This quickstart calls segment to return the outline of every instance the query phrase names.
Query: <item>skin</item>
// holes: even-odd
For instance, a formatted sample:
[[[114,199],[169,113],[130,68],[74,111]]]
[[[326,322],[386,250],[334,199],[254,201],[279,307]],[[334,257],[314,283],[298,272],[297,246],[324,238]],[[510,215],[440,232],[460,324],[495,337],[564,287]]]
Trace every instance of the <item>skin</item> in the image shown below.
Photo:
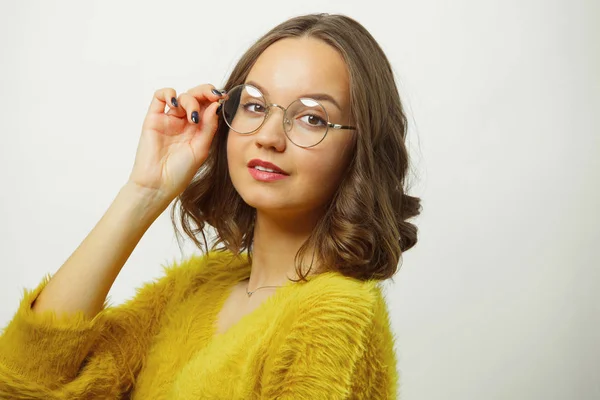
[[[227,149],[229,170],[233,184],[245,202],[257,209],[257,215],[253,247],[253,263],[250,278],[239,285],[239,290],[247,288],[251,291],[259,287],[270,285],[282,285],[291,277],[297,278],[294,268],[294,258],[299,248],[312,231],[343,177],[352,156],[354,131],[329,129],[326,138],[313,148],[301,148],[289,141],[285,134],[282,124],[283,111],[273,107],[272,113],[265,123],[255,134],[242,135],[229,131]],[[267,102],[287,106],[293,101],[306,94],[324,93],[333,97],[342,109],[325,100],[319,101],[325,106],[331,122],[353,126],[350,113],[350,89],[348,69],[341,55],[332,47],[320,40],[313,38],[288,38],[276,42],[263,52],[251,70],[246,82],[255,82],[263,88]],[[290,175],[285,179],[268,183],[255,180],[248,172],[247,163],[256,158],[274,163]],[[265,288],[258,291],[251,299],[267,296],[272,289]]]

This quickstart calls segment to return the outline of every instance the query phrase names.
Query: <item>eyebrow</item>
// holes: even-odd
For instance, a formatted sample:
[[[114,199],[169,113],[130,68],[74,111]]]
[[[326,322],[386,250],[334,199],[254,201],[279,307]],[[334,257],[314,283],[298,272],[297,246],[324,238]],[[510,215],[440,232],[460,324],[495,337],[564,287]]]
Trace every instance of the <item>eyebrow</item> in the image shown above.
[[[323,93],[315,93],[311,94],[305,94],[298,97],[303,98],[311,98],[317,100],[327,101],[331,103],[337,107],[341,111],[342,111],[341,107],[337,101],[331,96],[327,94]],[[267,96],[269,95],[269,91],[257,83],[253,81],[248,81],[244,83],[246,84],[254,86]]]

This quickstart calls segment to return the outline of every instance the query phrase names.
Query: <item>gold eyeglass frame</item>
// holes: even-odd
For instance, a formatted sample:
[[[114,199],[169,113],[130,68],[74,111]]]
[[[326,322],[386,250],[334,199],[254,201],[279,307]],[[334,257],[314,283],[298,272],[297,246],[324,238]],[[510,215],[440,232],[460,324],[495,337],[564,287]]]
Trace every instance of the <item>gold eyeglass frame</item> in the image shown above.
[[[236,130],[232,127],[225,117],[223,110],[222,111],[223,118],[231,130],[242,135],[250,135],[258,131],[263,126],[267,119],[271,114],[271,108],[274,107],[281,109],[283,113],[282,123],[284,132],[287,138],[295,145],[302,148],[310,148],[319,144],[324,140],[328,133],[330,128],[340,130],[356,130],[356,127],[338,124],[330,122],[327,110],[319,101],[311,98],[298,98],[292,102],[286,107],[273,103],[269,103],[266,101],[266,97],[259,89],[252,85],[248,84],[241,84],[233,87],[233,88],[226,92],[226,94],[240,87],[250,87],[258,92],[265,103],[266,113],[264,119],[258,127],[252,131],[243,133]],[[326,120],[326,130],[322,138],[315,144],[308,146],[303,146],[296,143],[291,139],[285,126],[287,118],[287,109],[298,100],[308,100],[314,102],[320,106],[325,113]],[[223,105],[228,99],[219,99],[220,108],[224,108]]]

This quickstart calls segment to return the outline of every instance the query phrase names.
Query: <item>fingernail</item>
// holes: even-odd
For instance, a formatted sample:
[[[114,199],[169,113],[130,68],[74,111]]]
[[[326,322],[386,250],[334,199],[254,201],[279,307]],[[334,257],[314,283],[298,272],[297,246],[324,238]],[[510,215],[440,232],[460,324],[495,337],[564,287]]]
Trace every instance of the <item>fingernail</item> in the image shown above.
[[[174,107],[178,107],[178,103],[176,98],[174,97],[172,97],[171,102]]]
[[[224,90],[219,91],[222,93],[220,94],[226,94],[227,92],[227,91],[223,89]]]
[[[215,90],[214,88],[210,91],[214,94],[218,96],[221,96],[222,95],[221,92],[216,89]]]
[[[192,121],[197,124],[199,119],[199,115],[197,111],[193,111],[195,112],[192,112],[191,117]]]

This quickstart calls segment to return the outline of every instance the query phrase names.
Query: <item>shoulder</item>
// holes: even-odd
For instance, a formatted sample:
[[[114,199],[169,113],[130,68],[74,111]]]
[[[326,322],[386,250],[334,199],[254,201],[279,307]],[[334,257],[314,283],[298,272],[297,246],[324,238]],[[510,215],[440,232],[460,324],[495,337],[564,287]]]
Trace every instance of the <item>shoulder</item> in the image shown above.
[[[214,250],[205,254],[199,255],[194,255],[181,261],[175,261],[163,266],[165,277],[169,277],[177,279],[186,278],[192,278],[201,281],[215,280],[225,279],[233,274],[240,272],[244,272],[248,265],[248,259],[246,255],[238,255],[226,250]]]
[[[339,273],[325,272],[311,278],[297,287],[282,312],[285,318],[276,319],[278,335],[273,343],[277,349],[273,368],[294,369],[296,373],[311,375],[315,372],[306,371],[302,366],[324,366],[325,370],[336,371],[337,377],[352,370],[352,368],[340,369],[340,366],[353,366],[367,355],[382,359],[381,354],[393,365],[393,355],[388,355],[393,349],[389,323],[380,281],[372,280],[363,281],[343,276]],[[299,363],[294,362],[300,358],[304,358],[305,362]],[[353,378],[348,376],[348,383]]]
[[[234,254],[229,251],[214,250],[200,255],[196,254],[179,261],[174,260],[168,263],[161,264],[164,273],[156,279],[143,285],[139,290],[151,290],[161,288],[172,294],[184,294],[192,292],[204,284],[210,281],[212,285],[226,284],[232,280],[247,273],[249,266],[247,256]]]
[[[377,280],[361,280],[345,276],[337,272],[326,272],[311,277],[309,281],[304,283],[301,289],[302,295],[316,301],[336,304],[343,304],[349,307],[357,306],[370,308],[374,307],[378,304],[382,297],[381,282]]]
[[[302,287],[297,291],[295,300],[297,303],[295,308],[303,321],[320,321],[320,328],[329,327],[336,329],[343,326],[365,331],[372,328],[377,319],[387,316],[386,306],[381,287],[381,282],[377,280],[360,280],[348,277],[336,272],[325,272],[313,277],[307,282],[302,283]]]

